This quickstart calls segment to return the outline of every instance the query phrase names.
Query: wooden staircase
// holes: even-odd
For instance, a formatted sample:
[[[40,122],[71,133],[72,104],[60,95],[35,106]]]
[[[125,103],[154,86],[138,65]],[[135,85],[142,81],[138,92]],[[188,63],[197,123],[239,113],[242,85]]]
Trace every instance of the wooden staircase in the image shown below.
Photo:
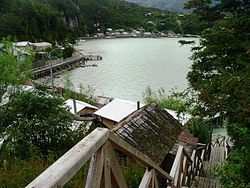
[[[225,162],[225,160],[227,157],[227,147],[228,145],[227,140],[225,136],[221,136],[212,140],[211,147],[211,152],[210,157],[208,161],[203,161],[203,168],[201,176],[196,176],[195,179],[194,183],[192,187],[203,188],[220,188],[222,187],[218,180],[216,178],[216,172],[215,168],[219,165]]]

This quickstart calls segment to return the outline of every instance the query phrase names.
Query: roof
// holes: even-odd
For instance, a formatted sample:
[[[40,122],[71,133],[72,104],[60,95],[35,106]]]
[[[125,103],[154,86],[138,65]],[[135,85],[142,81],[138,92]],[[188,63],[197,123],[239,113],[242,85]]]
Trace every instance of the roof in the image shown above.
[[[106,105],[94,113],[94,114],[113,121],[118,122],[119,122],[126,117],[132,113],[137,110],[137,104],[138,103],[125,100],[119,99],[116,98]],[[142,104],[141,107],[145,105],[143,104]]]
[[[196,146],[198,142],[198,138],[195,137],[190,133],[186,131],[184,131],[179,135],[178,140],[185,143],[186,143],[190,145]]]
[[[77,113],[83,109],[87,107],[90,108],[94,109],[98,109],[98,108],[90,104],[83,102],[84,101],[75,100],[76,102],[76,109]],[[65,106],[69,107],[70,108],[70,112],[73,114],[75,114],[74,111],[73,99],[69,99],[65,101]]]
[[[123,121],[117,124],[113,131],[120,137],[128,143],[152,159],[155,163],[160,164],[164,159],[168,152],[172,149],[173,145],[177,142],[178,137],[182,131],[182,125],[165,110],[156,104],[150,104],[133,113]]]
[[[44,47],[48,46],[52,46],[52,44],[47,42],[39,42],[37,43],[32,43],[33,46],[42,47],[43,47],[46,46]]]
[[[28,41],[23,41],[21,42],[17,42],[13,43],[13,45],[19,47],[23,47],[30,46],[32,43]]]
[[[182,113],[178,114],[178,112],[173,110],[168,109],[164,109],[170,114],[183,125],[187,123],[192,116],[190,114],[186,113]]]
[[[2,96],[2,98],[0,98],[0,106],[6,105],[8,102],[9,104],[10,98],[13,93],[14,92],[21,91],[19,92],[28,91],[32,91],[35,89],[31,86],[27,85],[22,85],[18,87],[17,88],[13,86],[11,85],[9,85],[6,90],[6,91]],[[15,88],[15,90],[13,89]]]

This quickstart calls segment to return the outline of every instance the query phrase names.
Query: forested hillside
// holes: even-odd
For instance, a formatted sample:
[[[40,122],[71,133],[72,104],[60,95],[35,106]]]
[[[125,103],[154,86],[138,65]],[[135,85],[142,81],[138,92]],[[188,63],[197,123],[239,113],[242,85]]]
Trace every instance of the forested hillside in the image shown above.
[[[181,17],[177,14],[159,10],[139,7],[138,5],[133,4],[120,0],[39,0],[1,0],[0,13],[0,38],[10,35],[18,40],[27,40],[34,41],[45,40],[53,42],[54,41],[61,41],[67,38],[74,38],[78,36],[82,36],[99,32],[105,32],[106,28],[114,28],[112,29],[122,28],[126,30],[143,27],[145,30],[153,32],[161,31],[165,32],[172,31],[178,33],[190,33],[197,34],[201,30],[201,26],[197,18],[189,15]],[[190,28],[190,25],[195,25],[194,27]]]

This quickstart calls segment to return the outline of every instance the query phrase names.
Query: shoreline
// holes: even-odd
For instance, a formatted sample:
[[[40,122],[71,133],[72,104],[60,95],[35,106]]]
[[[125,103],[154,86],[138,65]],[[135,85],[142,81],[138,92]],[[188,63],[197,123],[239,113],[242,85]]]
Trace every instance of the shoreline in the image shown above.
[[[90,40],[107,39],[166,39],[170,38],[168,39],[175,38],[200,38],[200,36],[198,35],[184,35],[180,36],[158,36],[154,37],[154,36],[149,37],[148,35],[148,37],[144,36],[145,37],[141,36],[136,37],[132,36],[116,36],[108,37],[110,36],[94,37],[96,36],[88,37],[79,37],[78,41],[76,41],[76,46],[79,43],[85,42],[85,40]]]

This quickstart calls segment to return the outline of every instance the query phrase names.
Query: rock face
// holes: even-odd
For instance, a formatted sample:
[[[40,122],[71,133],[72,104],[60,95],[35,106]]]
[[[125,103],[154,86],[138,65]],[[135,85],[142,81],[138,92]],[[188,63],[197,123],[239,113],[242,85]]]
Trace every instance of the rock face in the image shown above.
[[[183,9],[184,5],[187,1],[188,0],[126,0],[126,1],[138,4],[138,5],[146,7],[156,8],[164,10],[168,10],[178,12],[185,12],[187,11]]]

